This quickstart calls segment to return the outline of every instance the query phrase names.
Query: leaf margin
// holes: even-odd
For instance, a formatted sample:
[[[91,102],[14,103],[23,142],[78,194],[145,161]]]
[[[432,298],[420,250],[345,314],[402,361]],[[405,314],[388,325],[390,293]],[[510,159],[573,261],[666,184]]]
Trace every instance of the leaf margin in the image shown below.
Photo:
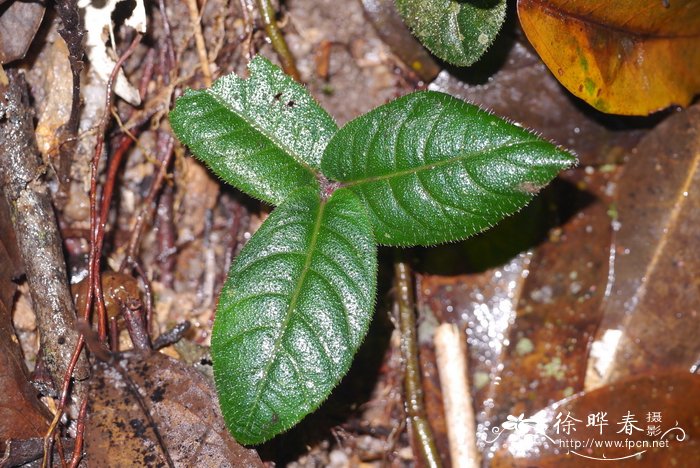
[[[226,281],[227,284],[235,284],[241,275],[236,270],[240,267],[239,260],[244,261],[252,248],[257,248],[256,242],[262,238],[257,234],[266,235],[265,231],[281,218],[287,208],[301,197],[317,199],[321,204],[325,204],[325,209],[321,205],[317,221],[319,230],[323,225],[325,210],[334,203],[338,204],[348,200],[350,204],[355,204],[355,208],[360,210],[356,215],[364,216],[366,231],[368,238],[365,247],[371,246],[371,252],[366,252],[369,270],[365,284],[368,300],[366,304],[364,321],[356,332],[357,340],[353,343],[338,367],[339,371],[325,391],[325,395],[280,424],[276,421],[272,430],[262,430],[256,435],[249,433],[250,426],[242,430],[239,425],[240,421],[225,407],[225,375],[234,373],[221,363],[221,356],[227,353],[217,348],[230,344],[230,334],[222,332],[222,327],[227,325],[222,320],[222,313],[232,314],[224,310],[222,305],[231,300],[235,302],[236,292],[231,292],[225,287],[220,297],[212,337],[212,354],[214,365],[216,387],[225,420],[230,431],[239,442],[246,444],[256,444],[261,443],[289,429],[310,413],[316,410],[327,398],[349,369],[354,357],[366,334],[374,312],[376,300],[377,262],[377,249],[368,215],[360,201],[354,193],[345,189],[336,190],[327,200],[321,200],[319,193],[308,187],[299,189],[274,211],[253,236],[232,266]],[[297,291],[303,291],[306,278],[298,279]],[[310,251],[306,253],[308,263],[315,254]],[[253,263],[251,262],[243,266],[243,271]],[[277,357],[267,367],[269,371]],[[247,416],[250,420],[254,407]],[[290,308],[287,313],[294,314],[294,310]],[[353,249],[359,249],[353,243]],[[281,340],[286,332],[282,332]]]
[[[341,186],[351,189],[366,203],[375,228],[375,236],[380,245],[405,247],[418,246],[429,246],[461,240],[491,227],[504,218],[513,214],[523,208],[543,186],[547,185],[558,172],[576,164],[576,158],[556,145],[540,138],[534,133],[498,117],[474,105],[465,102],[445,93],[427,90],[410,93],[381,106],[347,123],[336,133],[327,146],[321,165],[323,173],[329,177],[340,182]],[[541,178],[534,183],[527,181],[521,181],[522,188],[517,193],[528,199],[490,222],[486,222],[474,229],[467,229],[455,235],[447,233],[441,237],[431,236],[428,234],[435,225],[415,223],[411,226],[407,225],[390,227],[394,233],[388,233],[385,229],[387,220],[379,218],[374,207],[386,202],[386,197],[376,197],[374,204],[358,188],[360,184],[354,182],[348,168],[338,167],[347,163],[354,164],[351,154],[359,154],[352,142],[343,141],[348,133],[351,141],[353,132],[363,136],[359,139],[363,145],[367,140],[370,148],[378,132],[368,137],[369,130],[360,128],[364,121],[376,120],[379,125],[384,125],[385,135],[377,140],[382,141],[392,138],[391,133],[401,134],[404,124],[387,123],[393,117],[391,113],[404,102],[418,99],[433,99],[468,110],[472,115],[464,119],[462,123],[472,125],[480,119],[489,124],[484,127],[495,126],[512,130],[528,141],[520,143],[545,147],[560,157],[558,170],[549,177]],[[406,238],[397,233],[411,230],[415,231],[421,228],[423,237]],[[439,114],[426,138],[431,139],[438,125],[447,123],[439,121],[445,116]],[[365,170],[371,163],[366,152],[362,152],[365,159],[363,166]],[[471,214],[489,213],[488,207],[484,210],[471,210]],[[442,160],[437,163],[442,165],[450,162]],[[381,178],[389,179],[395,176],[389,175]],[[464,159],[463,155],[452,159]],[[373,182],[369,176],[365,181]],[[478,152],[475,157],[483,157]],[[557,160],[549,164],[556,165]],[[497,187],[490,190],[502,190]],[[402,211],[409,211],[401,206]],[[408,172],[418,172],[414,169]]]

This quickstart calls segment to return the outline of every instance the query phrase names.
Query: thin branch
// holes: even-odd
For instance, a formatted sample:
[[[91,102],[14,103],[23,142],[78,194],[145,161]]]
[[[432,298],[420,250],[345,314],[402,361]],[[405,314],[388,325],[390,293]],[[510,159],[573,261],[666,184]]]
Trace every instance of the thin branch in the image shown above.
[[[158,131],[158,162],[159,166],[158,171],[152,183],[148,193],[137,216],[133,227],[124,259],[120,267],[120,271],[124,270],[127,264],[137,257],[137,252],[146,219],[152,217],[153,206],[152,206],[166,176],[168,167],[172,159],[174,146],[174,140],[172,136],[164,131]]]
[[[405,403],[408,422],[418,440],[420,453],[426,465],[431,468],[441,467],[441,459],[436,447],[433,436],[427,417],[424,403],[418,354],[412,273],[410,266],[405,260],[401,259],[397,250],[397,257],[394,264],[396,299],[399,316],[399,326],[401,334],[401,349],[405,367],[404,378]]]
[[[132,54],[141,39],[142,35],[137,34],[127,50],[118,60],[107,83],[105,113],[100,123],[95,151],[91,166],[90,211],[90,245],[88,263],[88,284],[82,317],[85,322],[89,324],[93,302],[93,298],[97,298],[99,315],[97,324],[105,322],[102,339],[106,339],[106,312],[102,295],[101,277],[99,269],[104,228],[99,232],[97,205],[97,182],[99,163],[102,153],[107,122],[109,118],[112,99],[113,83],[117,73],[126,59]],[[42,464],[42,468],[48,466],[48,457],[51,453],[50,448],[52,438],[64,411],[71,385],[71,377],[85,342],[85,336],[81,333],[75,346],[72,358],[64,377],[59,403],[53,420],[45,437],[45,454]],[[78,444],[76,439],[76,444],[74,448],[73,459],[82,452],[82,444]]]
[[[195,43],[204,79],[204,83],[206,87],[210,87],[212,84],[212,75],[205,43],[202,31],[200,14],[196,0],[187,0],[186,2],[189,10],[190,20],[192,22],[194,33]]]
[[[455,324],[444,323],[436,328],[434,339],[436,358],[442,393],[452,465],[456,467],[477,468],[481,465],[480,454],[476,445],[476,433],[474,412],[471,399],[470,388],[467,371],[468,365],[465,340],[463,334]]]
[[[272,6],[270,0],[257,0],[258,9],[264,24],[266,33],[270,39],[272,45],[280,60],[283,70],[297,82],[301,82],[301,78],[298,70],[296,66],[295,60],[287,45],[286,41],[277,24],[275,11]]]
[[[44,171],[34,135],[33,116],[28,103],[28,91],[22,75],[15,70],[10,70],[8,87],[0,86],[0,187],[10,206],[11,216],[28,279],[34,310],[37,316],[44,362],[54,385],[58,386],[69,367],[72,351],[79,339],[75,329],[75,309],[68,286],[68,279],[62,248],[62,243],[51,201],[51,197],[43,179]],[[81,381],[88,376],[88,365],[83,355],[75,377]],[[74,370],[75,363],[69,372]]]

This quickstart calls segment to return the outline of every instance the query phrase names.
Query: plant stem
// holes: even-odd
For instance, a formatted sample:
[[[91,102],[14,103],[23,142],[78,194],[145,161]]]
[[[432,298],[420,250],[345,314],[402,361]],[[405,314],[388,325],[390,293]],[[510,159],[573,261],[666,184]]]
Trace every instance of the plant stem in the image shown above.
[[[295,63],[295,60],[289,49],[285,40],[277,24],[275,17],[275,12],[269,0],[257,0],[258,9],[264,24],[266,32],[270,40],[272,45],[280,60],[283,70],[297,82],[301,82],[301,78]]]
[[[405,367],[404,380],[405,404],[408,422],[419,443],[419,449],[426,465],[432,468],[441,467],[441,460],[436,448],[431,428],[428,422],[423,399],[420,368],[418,360],[417,338],[412,273],[410,266],[397,251],[394,265],[395,277],[396,299],[399,316],[399,325],[401,336],[401,349]]]

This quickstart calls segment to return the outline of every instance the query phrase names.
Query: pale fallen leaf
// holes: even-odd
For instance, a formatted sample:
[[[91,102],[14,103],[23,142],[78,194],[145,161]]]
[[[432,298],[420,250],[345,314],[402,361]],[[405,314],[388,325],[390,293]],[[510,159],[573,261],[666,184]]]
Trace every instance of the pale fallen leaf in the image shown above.
[[[109,55],[105,42],[113,29],[112,15],[118,3],[125,0],[108,0],[105,4],[96,3],[91,0],[80,0],[78,4],[83,11],[86,34],[85,46],[91,65],[97,74],[103,81],[107,82],[116,64],[116,60]],[[113,89],[117,95],[133,105],[140,105],[141,99],[138,90],[128,81],[122,70],[118,70]],[[146,16],[143,0],[136,0],[135,6],[131,13],[126,19],[124,24],[142,33],[146,33]]]

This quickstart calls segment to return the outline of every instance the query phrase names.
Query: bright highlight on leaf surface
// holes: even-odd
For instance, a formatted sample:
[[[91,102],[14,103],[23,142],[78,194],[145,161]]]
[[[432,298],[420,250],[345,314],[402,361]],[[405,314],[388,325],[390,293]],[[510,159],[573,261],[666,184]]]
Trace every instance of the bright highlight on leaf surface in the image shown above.
[[[413,93],[357,118],[340,130],[307,92],[264,58],[255,58],[250,65],[250,78],[244,80],[232,75],[221,79],[209,90],[186,92],[170,115],[172,126],[179,138],[222,179],[248,193],[278,206],[248,242],[232,266],[219,299],[212,338],[212,353],[219,400],[228,428],[238,441],[248,444],[261,443],[286,430],[318,407],[346,373],[371,321],[376,287],[376,242],[393,245],[426,245],[461,239],[487,228],[525,205],[543,185],[576,161],[572,156],[516,126],[447,95],[433,92]]]
[[[686,106],[700,89],[700,3],[693,0],[671,0],[667,8],[661,0],[623,0],[612,2],[604,0],[518,0],[518,12],[523,29],[542,59],[559,81],[572,93],[602,112],[629,115],[645,115],[673,104]]]
[[[257,56],[249,64],[250,78],[244,80],[233,74],[221,78],[209,89],[188,92],[178,100],[169,118],[176,136],[184,143],[221,178],[228,183],[255,197],[276,205],[301,186],[317,187],[316,174],[325,145],[338,127],[327,112],[321,108],[304,88],[263,57]]]
[[[430,245],[462,239],[486,229],[526,205],[536,193],[562,170],[574,164],[575,160],[571,155],[521,128],[446,94],[428,91],[413,93],[398,99],[350,122],[335,135],[327,147],[321,169],[329,177],[342,182],[361,197],[370,211],[378,243],[388,245]]]
[[[422,43],[437,56],[446,61],[459,66],[470,66],[478,60],[493,42],[503,23],[506,11],[506,0],[396,0],[397,9],[405,22]]]
[[[232,267],[220,298],[212,339],[212,351],[217,388],[225,420],[236,439],[244,443],[259,443],[287,429],[318,407],[349,368],[352,358],[365,335],[373,311],[376,280],[376,249],[370,224],[363,206],[352,192],[339,190],[326,202],[321,201],[317,192],[309,187],[296,192],[274,211],[247,244]]]

